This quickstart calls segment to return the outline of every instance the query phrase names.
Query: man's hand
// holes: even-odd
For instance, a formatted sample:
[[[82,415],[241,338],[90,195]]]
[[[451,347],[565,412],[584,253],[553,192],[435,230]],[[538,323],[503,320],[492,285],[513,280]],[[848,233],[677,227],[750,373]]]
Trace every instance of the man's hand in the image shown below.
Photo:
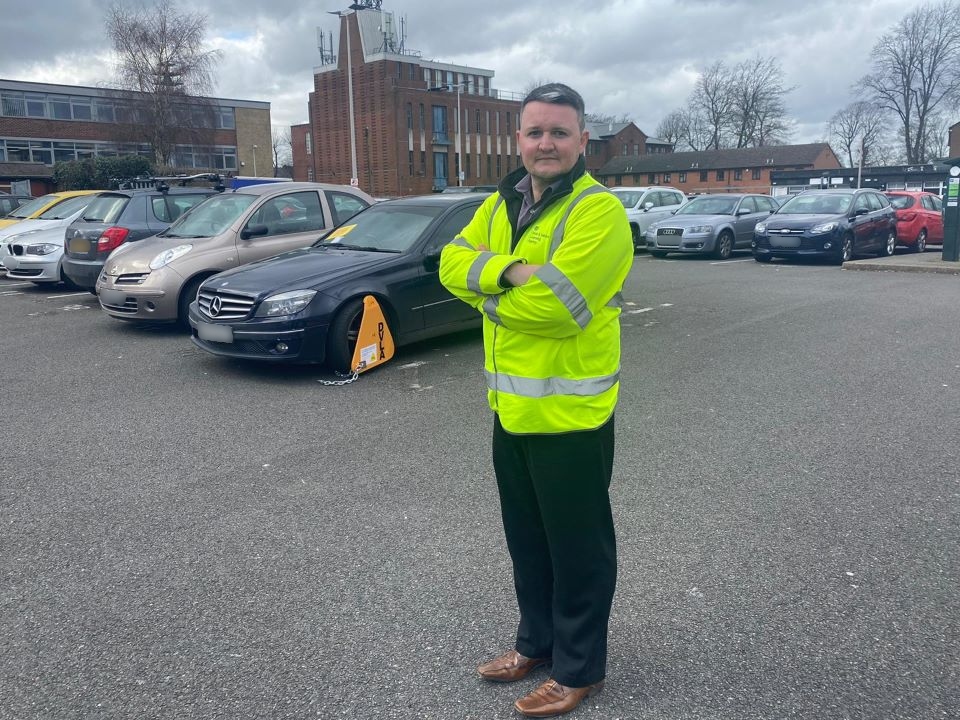
[[[503,273],[503,278],[512,286],[523,286],[530,278],[542,265],[525,264],[518,262],[509,266]]]

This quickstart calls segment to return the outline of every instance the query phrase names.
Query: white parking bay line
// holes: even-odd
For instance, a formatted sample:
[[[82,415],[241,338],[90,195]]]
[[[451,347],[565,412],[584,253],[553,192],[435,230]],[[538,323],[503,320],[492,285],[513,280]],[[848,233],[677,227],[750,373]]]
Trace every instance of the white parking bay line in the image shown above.
[[[2,291],[4,292],[0,292],[0,296],[10,296],[20,294],[24,294],[20,291]]]
[[[712,265],[721,265],[737,263],[744,262],[754,262],[754,260],[751,256],[751,258],[746,258],[742,259],[719,261],[709,263]]]
[[[17,287],[25,287],[30,286],[34,283],[27,282],[17,283],[12,282],[10,283],[4,283],[0,284],[0,287],[6,288]]]
[[[51,295],[44,299],[59,299],[63,298],[81,296],[86,296],[91,294],[87,292],[78,292],[80,293],[57,294]]]

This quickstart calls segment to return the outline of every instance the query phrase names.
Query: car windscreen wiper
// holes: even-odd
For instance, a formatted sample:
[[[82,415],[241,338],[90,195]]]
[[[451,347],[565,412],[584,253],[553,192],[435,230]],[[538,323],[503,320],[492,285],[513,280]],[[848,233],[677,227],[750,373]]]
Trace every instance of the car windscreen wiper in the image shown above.
[[[363,246],[339,243],[331,243],[330,246],[352,250],[376,252],[395,253],[400,253],[400,250],[380,248],[381,247],[367,246]]]

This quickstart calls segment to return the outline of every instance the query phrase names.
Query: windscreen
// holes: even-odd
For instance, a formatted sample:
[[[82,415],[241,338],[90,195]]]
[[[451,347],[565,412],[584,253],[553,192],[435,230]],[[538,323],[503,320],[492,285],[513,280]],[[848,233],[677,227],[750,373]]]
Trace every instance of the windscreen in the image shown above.
[[[694,199],[676,211],[675,215],[733,215],[740,197],[708,196],[703,196]]]
[[[912,207],[914,204],[914,197],[906,195],[886,195],[894,209],[906,209]]]
[[[36,213],[46,206],[51,202],[57,198],[57,196],[50,194],[31,200],[17,208],[8,217],[22,219],[27,218]]]
[[[68,198],[42,213],[37,218],[47,220],[55,220],[64,219],[78,212],[90,203],[94,197],[93,195],[84,195]]]
[[[634,208],[642,195],[642,192],[626,191],[613,191],[613,192],[626,208]]]
[[[115,223],[126,206],[129,201],[129,197],[125,195],[100,195],[92,200],[83,213],[82,219],[89,222],[100,222],[110,224]]]
[[[781,215],[794,214],[835,215],[844,214],[849,210],[853,195],[844,194],[810,193],[795,196],[783,204],[777,213]]]
[[[196,206],[189,212],[182,216],[160,235],[164,237],[195,238],[213,237],[224,231],[243,215],[258,196],[239,193],[230,193],[213,196]]]
[[[359,248],[392,252],[403,252],[411,247],[435,218],[446,209],[441,206],[380,205],[370,207],[352,218],[345,224],[333,230],[316,245],[341,246],[347,248]]]

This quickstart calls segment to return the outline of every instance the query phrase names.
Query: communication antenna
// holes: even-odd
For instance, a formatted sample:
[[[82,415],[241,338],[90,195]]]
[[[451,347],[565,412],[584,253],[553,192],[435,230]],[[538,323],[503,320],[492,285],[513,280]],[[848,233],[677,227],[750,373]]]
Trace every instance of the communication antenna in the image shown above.
[[[334,50],[332,31],[329,33],[329,37],[325,37],[322,29],[317,26],[317,36],[318,48],[320,55],[320,65],[336,64],[336,57]]]

